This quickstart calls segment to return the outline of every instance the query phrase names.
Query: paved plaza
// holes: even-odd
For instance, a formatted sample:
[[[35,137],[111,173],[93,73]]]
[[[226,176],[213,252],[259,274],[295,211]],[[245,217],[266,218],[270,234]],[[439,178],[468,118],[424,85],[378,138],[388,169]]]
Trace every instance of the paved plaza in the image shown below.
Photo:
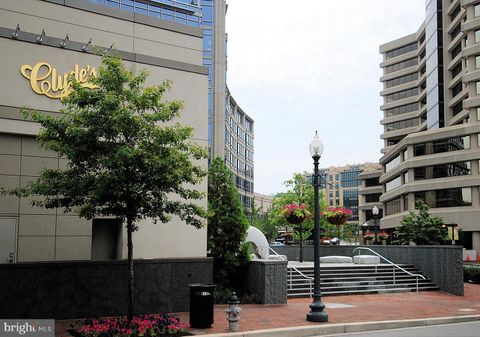
[[[457,296],[438,291],[414,293],[397,293],[366,295],[334,296],[324,297],[323,301],[327,306],[327,310],[329,317],[329,323],[313,323],[306,321],[305,316],[308,311],[308,304],[312,301],[308,298],[290,299],[286,305],[241,305],[242,309],[240,324],[240,331],[245,331],[305,326],[323,324],[348,323],[357,323],[378,321],[405,320],[428,318],[453,317],[472,315],[480,315],[480,285],[470,284],[465,284],[465,296]],[[216,305],[215,310],[215,323],[211,329],[197,330],[193,334],[211,334],[228,332],[228,324],[224,311],[227,305]],[[69,336],[66,330],[72,321],[57,321],[57,336],[65,337]],[[188,322],[188,313],[175,313],[182,321]]]

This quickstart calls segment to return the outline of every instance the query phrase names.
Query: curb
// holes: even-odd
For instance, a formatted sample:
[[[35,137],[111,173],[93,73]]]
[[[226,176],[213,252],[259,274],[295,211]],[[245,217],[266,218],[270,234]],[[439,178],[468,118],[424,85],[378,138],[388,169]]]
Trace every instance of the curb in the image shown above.
[[[480,321],[480,315],[467,315],[465,316],[459,316],[447,317],[401,320],[376,321],[357,323],[346,323],[328,324],[304,326],[259,330],[211,334],[207,334],[201,335],[207,337],[310,337],[326,335],[381,330],[427,326],[467,322]]]

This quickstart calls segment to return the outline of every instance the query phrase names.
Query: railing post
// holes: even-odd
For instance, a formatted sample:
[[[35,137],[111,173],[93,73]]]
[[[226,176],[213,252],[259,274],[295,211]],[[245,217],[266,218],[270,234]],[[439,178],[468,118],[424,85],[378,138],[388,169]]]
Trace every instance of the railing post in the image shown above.
[[[416,291],[418,294],[418,275],[416,278]]]
[[[293,277],[292,279],[292,277],[293,273],[290,267],[289,274],[290,279],[290,283],[289,287],[290,285],[290,290],[292,290]]]
[[[395,266],[392,265],[393,269],[393,279],[394,283],[392,284],[396,285],[395,269]]]

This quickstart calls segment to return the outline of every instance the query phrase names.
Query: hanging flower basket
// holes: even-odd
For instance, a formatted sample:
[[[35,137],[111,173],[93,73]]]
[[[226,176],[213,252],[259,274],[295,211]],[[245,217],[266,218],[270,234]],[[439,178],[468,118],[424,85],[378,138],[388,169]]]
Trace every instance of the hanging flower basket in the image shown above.
[[[299,224],[303,222],[304,220],[310,216],[310,212],[307,210],[305,205],[301,204],[290,204],[283,207],[281,212],[285,217],[286,220],[291,224]]]
[[[324,216],[330,224],[338,225],[342,225],[346,223],[347,220],[351,217],[352,217],[353,213],[351,210],[343,208],[328,208],[324,213],[323,211],[322,216]]]
[[[305,219],[306,218],[301,216],[297,216],[293,214],[291,215],[285,216],[286,220],[291,224],[298,224],[302,223]]]

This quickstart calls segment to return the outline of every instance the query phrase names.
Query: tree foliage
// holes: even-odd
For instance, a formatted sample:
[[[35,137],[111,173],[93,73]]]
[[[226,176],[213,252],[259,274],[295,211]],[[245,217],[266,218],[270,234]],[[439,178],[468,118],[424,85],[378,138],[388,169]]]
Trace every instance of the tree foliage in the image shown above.
[[[214,282],[224,288],[234,288],[241,291],[243,281],[241,270],[245,265],[248,258],[247,253],[243,246],[249,224],[249,222],[244,212],[240,199],[239,194],[233,180],[233,174],[226,166],[222,158],[215,158],[212,162],[209,169],[208,174],[208,255],[214,258]]]
[[[259,210],[256,206],[255,201],[253,200],[249,214],[250,218],[250,225],[255,227],[262,231],[268,241],[271,242],[277,237],[278,232],[277,227],[274,222],[272,218],[273,213],[271,212],[271,208],[267,210],[267,214],[260,214]]]
[[[395,238],[394,243],[404,245],[408,245],[412,243],[419,245],[436,245],[443,244],[447,238],[447,229],[441,226],[444,222],[442,218],[430,216],[429,208],[423,201],[419,200],[416,204],[416,208],[418,209],[418,213],[414,212],[409,212],[409,214],[404,216],[401,222],[401,226],[395,230]]]
[[[203,193],[188,187],[200,183],[206,172],[191,161],[207,157],[204,149],[188,140],[192,134],[192,128],[172,122],[178,117],[183,106],[180,101],[166,101],[162,98],[171,85],[168,81],[156,86],[143,87],[148,73],[142,70],[138,75],[125,69],[120,59],[105,55],[98,73],[91,81],[97,88],[93,90],[83,87],[71,77],[71,93],[62,101],[65,107],[57,117],[40,112],[24,109],[25,116],[42,126],[39,137],[42,146],[69,160],[64,170],[44,169],[37,180],[16,191],[19,196],[34,196],[33,205],[48,208],[61,208],[68,212],[76,212],[82,217],[90,219],[96,216],[115,216],[126,222],[128,237],[129,280],[128,315],[131,320],[133,313],[133,252],[132,233],[137,230],[138,220],[148,218],[154,221],[168,222],[173,214],[195,227],[202,227],[206,213],[195,201],[204,197]],[[171,198],[175,194],[180,198]]]
[[[295,238],[298,239],[302,230],[303,234],[303,239],[307,238],[313,233],[313,218],[307,218],[303,223],[296,225],[292,225],[287,222],[282,212],[282,210],[286,205],[294,203],[305,205],[310,214],[314,214],[314,192],[312,183],[308,181],[306,174],[294,173],[293,178],[284,182],[284,185],[288,188],[286,192],[277,194],[273,200],[270,218],[277,227],[283,227],[287,226],[291,227]],[[320,208],[325,209],[326,205],[323,199],[323,195],[320,198]]]

